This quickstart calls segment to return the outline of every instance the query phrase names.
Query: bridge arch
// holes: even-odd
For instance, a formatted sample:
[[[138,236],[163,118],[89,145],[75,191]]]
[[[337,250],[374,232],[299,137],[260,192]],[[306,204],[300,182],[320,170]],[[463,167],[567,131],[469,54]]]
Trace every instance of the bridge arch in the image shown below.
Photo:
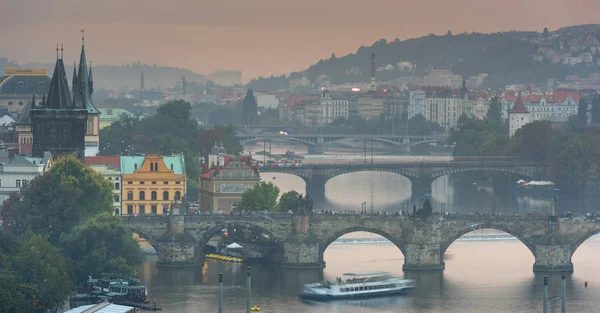
[[[262,137],[258,136],[260,137],[251,138],[243,140],[240,141],[241,146],[242,145],[246,144],[263,140],[278,141],[289,141],[296,142],[304,144],[308,146],[312,146],[316,145],[316,143],[309,141],[293,137],[286,136],[274,137],[276,138],[268,137]]]
[[[403,255],[406,255],[404,245],[395,237],[389,233],[383,230],[376,228],[360,226],[352,226],[354,227],[349,227],[336,231],[321,241],[319,243],[319,260],[324,263],[324,254],[329,245],[342,236],[350,233],[357,232],[367,232],[376,234],[381,236],[390,241],[401,251]]]
[[[357,168],[352,168],[340,169],[330,173],[326,174],[326,181],[335,177],[343,175],[350,174],[366,172],[382,172],[393,173],[404,177],[410,180],[417,178],[417,175],[409,170],[401,168],[393,169],[395,168],[387,168],[383,167],[379,168],[375,167],[371,168],[355,167]]]
[[[442,242],[441,247],[441,255],[443,256],[452,243],[453,243],[461,237],[471,232],[482,229],[492,229],[502,231],[516,238],[527,247],[527,248],[532,254],[535,258],[535,247],[533,243],[521,234],[507,227],[493,223],[486,222],[482,223],[474,224],[468,227],[460,229],[451,235],[446,241]]]
[[[486,172],[484,171],[496,172],[509,173],[522,176],[529,179],[533,178],[534,174],[531,172],[524,169],[508,167],[488,166],[465,167],[461,167],[457,166],[456,168],[450,168],[433,172],[431,176],[434,180],[447,175],[454,174],[469,172]]]
[[[219,233],[226,227],[231,227],[252,228],[259,229],[263,233],[269,236],[269,238],[272,238],[277,250],[278,254],[282,255],[283,249],[283,243],[282,238],[279,238],[272,232],[263,227],[251,222],[241,221],[228,221],[224,222],[220,222],[216,225],[205,231],[196,243],[195,248],[196,259],[201,260],[204,249],[212,237]]]
[[[572,255],[574,255],[578,248],[586,241],[595,235],[600,234],[600,227],[598,228],[593,230],[586,233],[585,233],[575,240],[573,244],[572,245]]]

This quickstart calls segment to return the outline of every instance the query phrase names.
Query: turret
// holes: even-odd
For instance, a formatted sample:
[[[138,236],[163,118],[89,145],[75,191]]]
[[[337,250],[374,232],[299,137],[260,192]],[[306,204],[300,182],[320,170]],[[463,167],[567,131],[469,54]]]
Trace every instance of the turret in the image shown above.
[[[466,85],[466,81],[463,77],[462,86],[460,92],[460,96],[461,98],[465,98],[467,95],[468,90]]]
[[[77,92],[77,88],[76,90],[78,84],[77,83],[77,72],[76,70],[77,66],[75,61],[72,63],[74,64],[72,80],[72,91],[74,98]]]
[[[88,78],[88,87],[90,97],[92,95],[94,91],[93,84],[92,65],[91,60],[90,62],[90,66]]]

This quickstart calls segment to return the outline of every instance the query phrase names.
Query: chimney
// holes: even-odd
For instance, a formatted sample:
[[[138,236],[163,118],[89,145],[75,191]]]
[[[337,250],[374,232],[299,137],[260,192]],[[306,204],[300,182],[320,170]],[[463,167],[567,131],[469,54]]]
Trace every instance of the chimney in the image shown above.
[[[376,86],[375,75],[376,71],[375,64],[375,54],[373,53],[371,53],[371,90],[374,91],[376,90]]]
[[[186,78],[184,75],[182,78],[182,95],[185,96],[186,94]]]
[[[9,159],[13,159],[15,155],[15,151],[14,148],[9,148],[8,151]]]
[[[144,90],[145,88],[144,73],[145,72],[141,72],[140,77],[140,90]]]

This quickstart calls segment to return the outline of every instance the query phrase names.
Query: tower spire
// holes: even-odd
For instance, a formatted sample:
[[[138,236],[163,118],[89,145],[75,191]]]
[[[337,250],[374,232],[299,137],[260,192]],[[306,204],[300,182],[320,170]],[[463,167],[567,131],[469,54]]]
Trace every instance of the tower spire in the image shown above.
[[[57,42],[56,49],[56,57],[58,61],[59,58],[59,45]]]
[[[59,58],[63,59],[63,53],[64,49],[63,48],[63,44],[61,44],[61,57]]]

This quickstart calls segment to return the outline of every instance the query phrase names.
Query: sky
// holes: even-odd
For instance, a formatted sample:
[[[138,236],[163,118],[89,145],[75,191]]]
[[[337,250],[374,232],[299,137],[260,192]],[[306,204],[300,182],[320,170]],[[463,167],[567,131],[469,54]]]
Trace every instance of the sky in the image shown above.
[[[99,65],[117,65],[138,62],[187,68],[201,74],[208,74],[217,69],[230,70],[235,69],[242,70],[244,82],[254,77],[286,74],[293,71],[300,71],[333,53],[340,56],[355,52],[360,46],[368,46],[381,38],[402,40],[432,34],[458,33],[475,31],[484,33],[509,30],[542,30],[545,26],[552,30],[565,26],[600,22],[600,1],[596,0],[365,0],[42,0],[0,0],[0,55],[19,62],[54,62],[56,42],[64,44],[66,63],[77,59],[81,37],[80,29],[85,29],[87,59]]]

